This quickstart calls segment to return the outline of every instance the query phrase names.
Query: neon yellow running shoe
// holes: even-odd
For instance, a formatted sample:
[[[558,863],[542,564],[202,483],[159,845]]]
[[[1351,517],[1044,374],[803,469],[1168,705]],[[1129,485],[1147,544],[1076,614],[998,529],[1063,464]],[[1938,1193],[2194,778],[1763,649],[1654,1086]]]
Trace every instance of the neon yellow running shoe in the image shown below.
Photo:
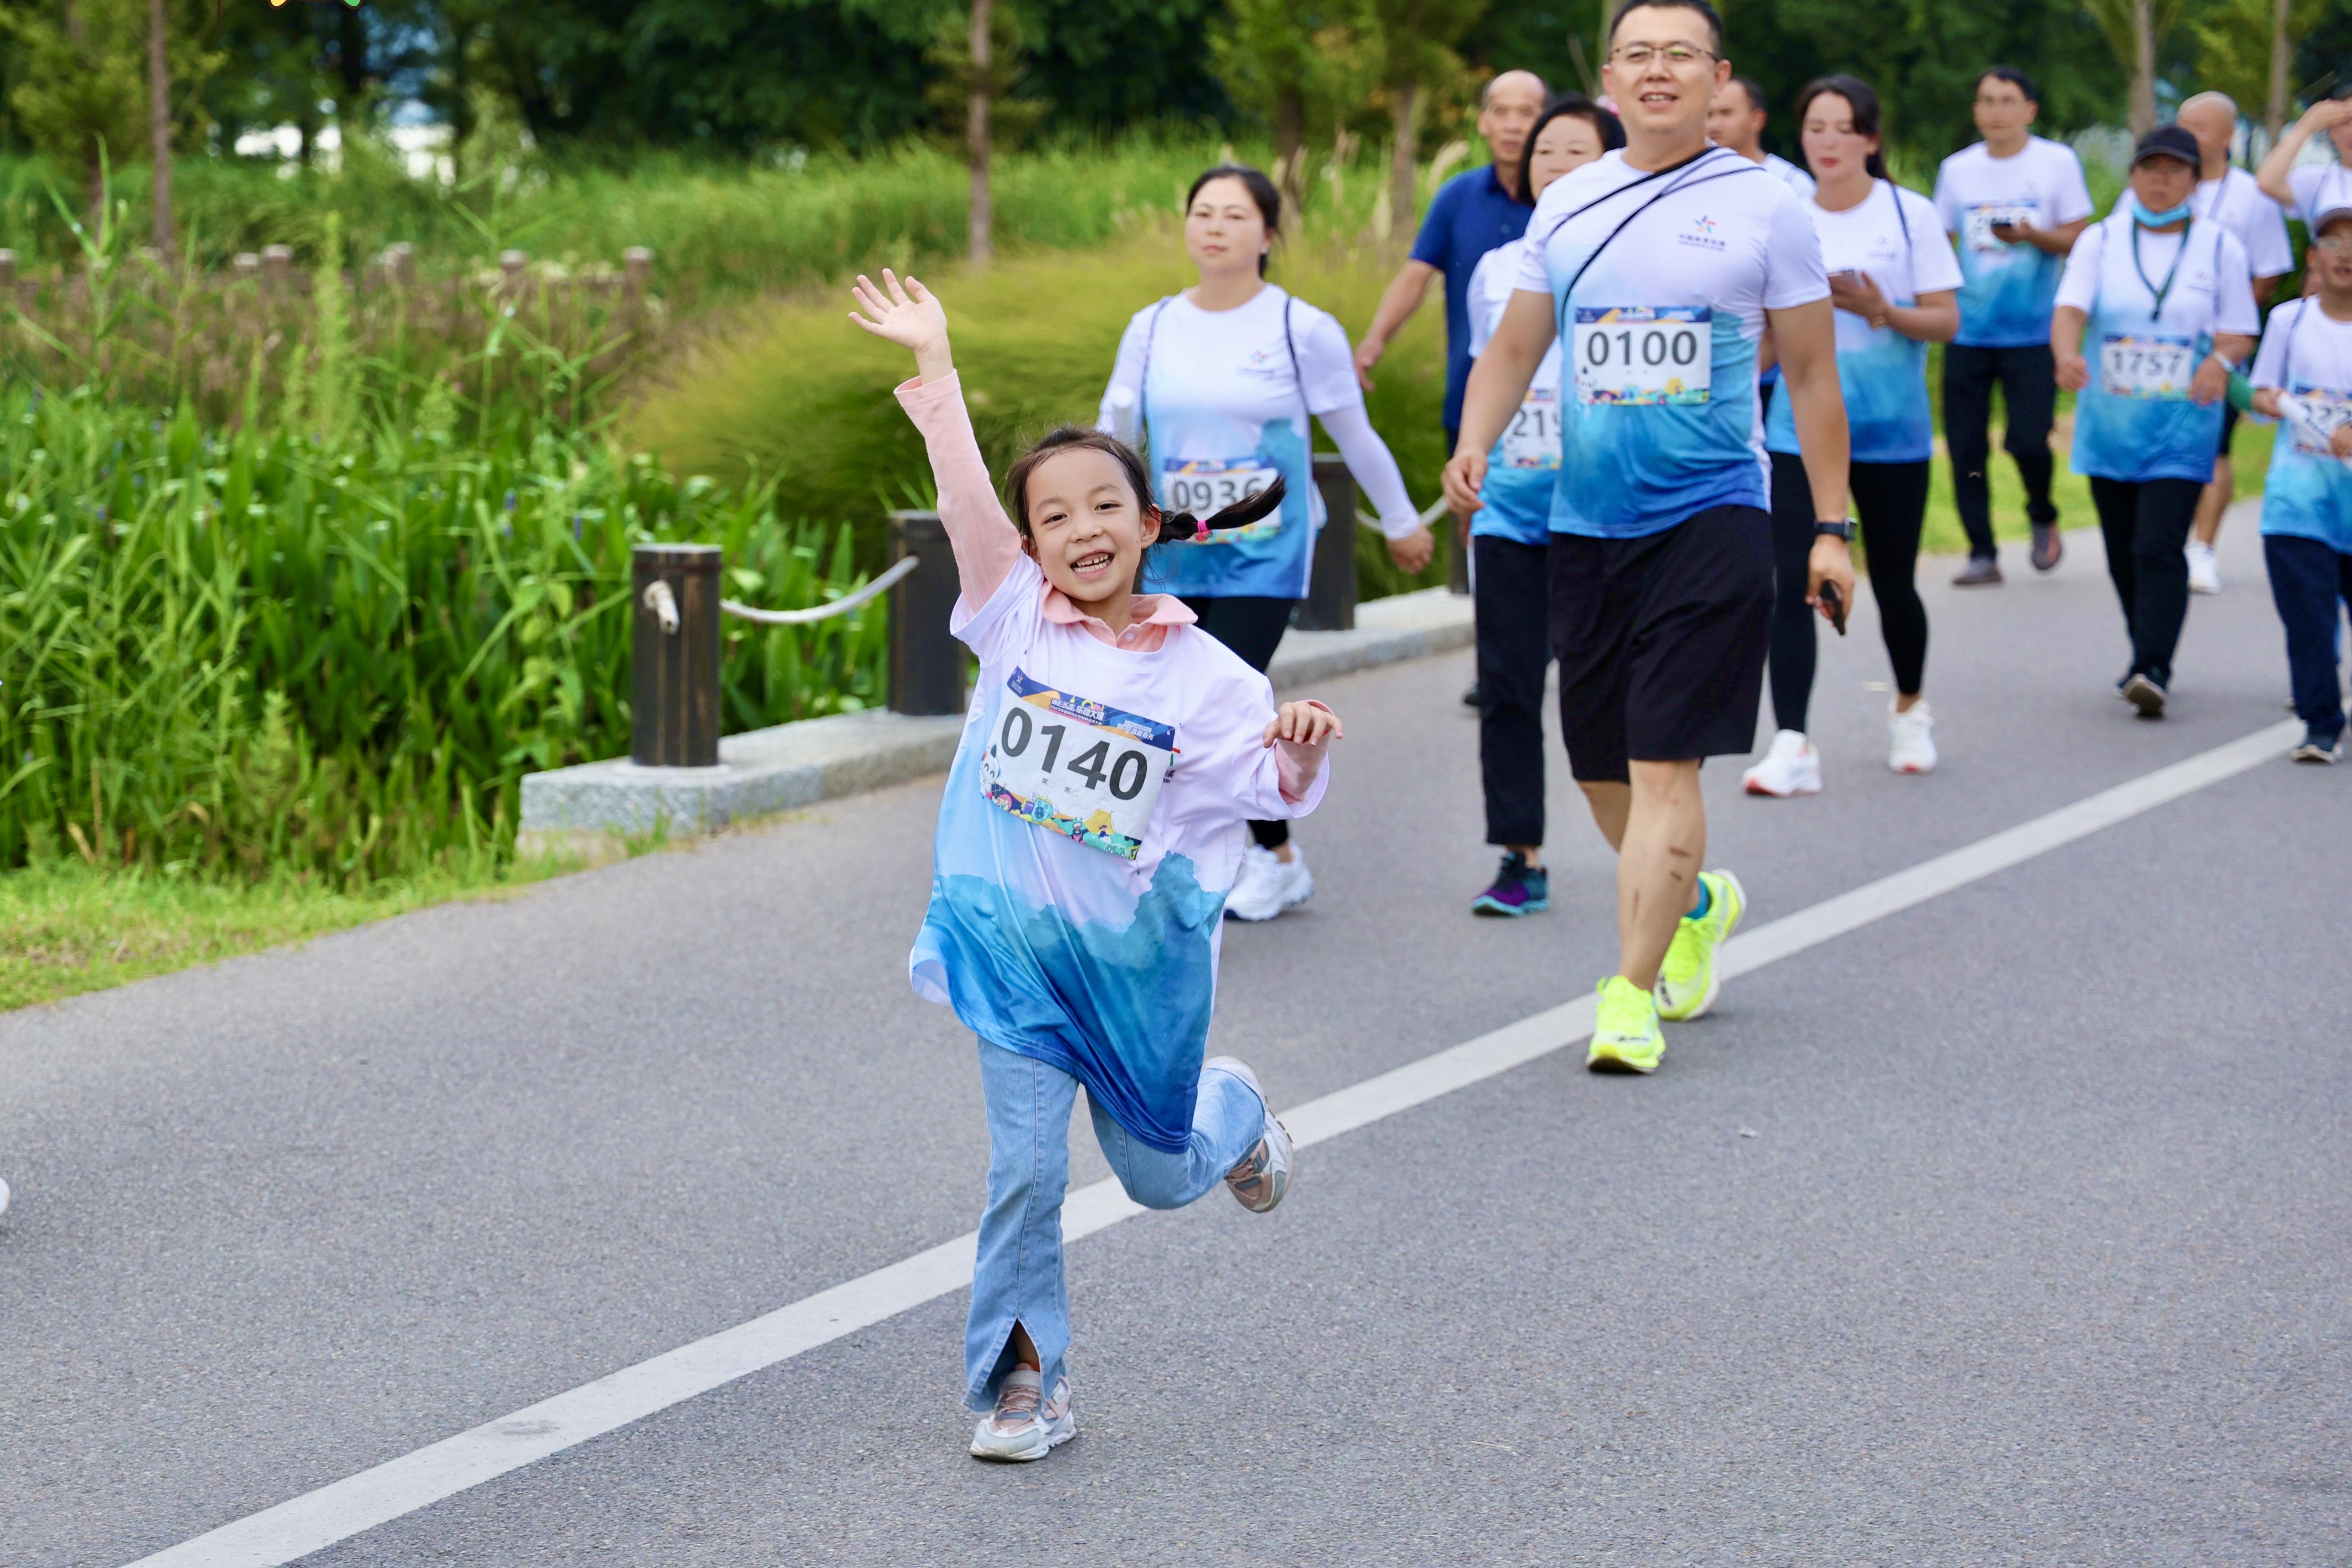
[[[1600,984],[1596,1025],[1588,1053],[1587,1068],[1598,1072],[1654,1073],[1663,1058],[1664,1045],[1655,997],[1622,975],[1612,975]]]
[[[1745,913],[1744,889],[1733,873],[1717,870],[1699,873],[1711,900],[1706,915],[1697,919],[1686,916],[1680,921],[1654,987],[1660,1016],[1669,1021],[1685,1021],[1703,1016],[1717,998],[1720,984],[1717,957],[1721,944],[1734,933]]]

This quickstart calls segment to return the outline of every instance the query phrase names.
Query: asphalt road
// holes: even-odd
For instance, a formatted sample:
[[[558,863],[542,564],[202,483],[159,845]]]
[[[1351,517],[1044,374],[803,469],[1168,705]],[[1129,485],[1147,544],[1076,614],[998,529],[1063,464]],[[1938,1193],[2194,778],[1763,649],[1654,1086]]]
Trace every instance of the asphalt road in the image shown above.
[[[957,1563],[2352,1564],[2352,1068],[2346,957],[2352,916],[2352,773],[2278,761],[1739,979],[1650,1080],[1591,1078],[1564,1052],[1314,1148],[1278,1214],[1252,1217],[1224,1198],[1125,1223],[1071,1249],[1080,1440],[1034,1468],[984,1468],[963,1455],[958,1293],[327,1549],[318,1564]],[[986,1154],[969,1036],[907,990],[903,960],[927,891],[936,779],[670,853],[0,1020],[0,1163],[18,1198],[0,1226],[0,1563],[110,1568],[924,1249],[975,1224]],[[1885,663],[1869,607],[1824,653],[1814,711],[1831,787],[1800,803],[1743,799],[1731,764],[1708,769],[1714,862],[1739,871],[1760,921],[1785,914],[2281,720],[2286,674],[2251,526],[2225,534],[2226,595],[2194,604],[2170,720],[2137,722],[2110,692],[2126,649],[2090,533],[2053,576],[1963,595],[1927,562],[1941,770],[1914,780],[1884,770]],[[1349,722],[1328,804],[1299,831],[1320,887],[1306,910],[1228,935],[1215,1048],[1250,1059],[1280,1105],[1334,1090],[1588,992],[1614,952],[1609,859],[1556,767],[1552,913],[1514,923],[1467,915],[1487,874],[1463,655],[1340,679],[1319,691]],[[1104,1173],[1081,1116],[1076,1179]]]

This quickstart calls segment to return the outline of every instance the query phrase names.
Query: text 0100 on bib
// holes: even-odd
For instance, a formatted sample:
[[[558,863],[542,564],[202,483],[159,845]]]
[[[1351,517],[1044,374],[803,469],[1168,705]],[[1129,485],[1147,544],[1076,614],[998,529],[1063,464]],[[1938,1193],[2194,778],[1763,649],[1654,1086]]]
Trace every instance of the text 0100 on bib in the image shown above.
[[[2101,379],[2105,391],[2113,395],[2158,400],[2180,401],[2188,399],[2198,360],[2194,340],[2185,336],[2146,334],[2107,334],[2101,343]]]
[[[1561,461],[1561,433],[1557,386],[1530,387],[1502,438],[1502,455],[1504,467],[1525,469],[1558,469]]]
[[[991,802],[1034,826],[1126,859],[1134,860],[1175,756],[1175,732],[1171,726],[1037,683],[1017,668],[1012,672],[980,770],[984,792]]]
[[[1160,478],[1160,504],[1169,510],[1189,512],[1202,518],[1255,496],[1273,485],[1280,471],[1257,456],[1226,459],[1168,459],[1163,463]],[[1243,528],[1221,531],[1200,543],[1228,544],[1272,536],[1283,526],[1280,510]]]
[[[1709,402],[1712,363],[1712,310],[1705,306],[1624,306],[1600,308],[1578,307],[1574,313],[1571,345],[1579,401],[1586,405],[1700,405]]]

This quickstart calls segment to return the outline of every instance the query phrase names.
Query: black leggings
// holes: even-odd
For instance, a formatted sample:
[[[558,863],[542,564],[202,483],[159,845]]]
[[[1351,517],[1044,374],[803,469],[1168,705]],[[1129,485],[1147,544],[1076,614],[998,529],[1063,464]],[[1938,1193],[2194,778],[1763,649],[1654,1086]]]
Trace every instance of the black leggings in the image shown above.
[[[1849,481],[1873,591],[1898,692],[1908,697],[1921,691],[1927,639],[1927,619],[1913,579],[1929,488],[1930,465],[1926,461],[1851,464]],[[1810,695],[1815,671],[1817,612],[1806,604],[1809,560],[1813,542],[1816,508],[1801,457],[1774,451],[1772,462],[1772,508],[1777,579],[1769,675],[1777,726],[1803,732],[1807,728]]]
[[[1218,639],[1252,668],[1265,672],[1289,624],[1297,601],[1281,597],[1184,596],[1181,601],[1195,613],[1200,628]],[[1287,820],[1251,821],[1248,826],[1255,842],[1269,850],[1288,842],[1289,827]]]
[[[2189,593],[2184,549],[2203,486],[2200,480],[2173,478],[2134,482],[2093,477],[2088,482],[2100,521],[2110,577],[2117,593],[2133,650],[2129,673],[2147,675],[2162,687],[2171,684],[2171,664],[2188,609]]]

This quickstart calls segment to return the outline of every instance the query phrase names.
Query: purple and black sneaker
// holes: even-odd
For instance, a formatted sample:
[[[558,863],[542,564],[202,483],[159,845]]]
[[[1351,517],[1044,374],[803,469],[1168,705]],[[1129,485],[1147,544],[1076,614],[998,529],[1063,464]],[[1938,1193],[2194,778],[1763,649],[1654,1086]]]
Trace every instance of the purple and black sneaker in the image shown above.
[[[1549,909],[1549,879],[1545,868],[1530,867],[1523,854],[1514,851],[1504,856],[1493,884],[1473,900],[1473,913],[1488,916],[1515,917],[1543,911]]]

